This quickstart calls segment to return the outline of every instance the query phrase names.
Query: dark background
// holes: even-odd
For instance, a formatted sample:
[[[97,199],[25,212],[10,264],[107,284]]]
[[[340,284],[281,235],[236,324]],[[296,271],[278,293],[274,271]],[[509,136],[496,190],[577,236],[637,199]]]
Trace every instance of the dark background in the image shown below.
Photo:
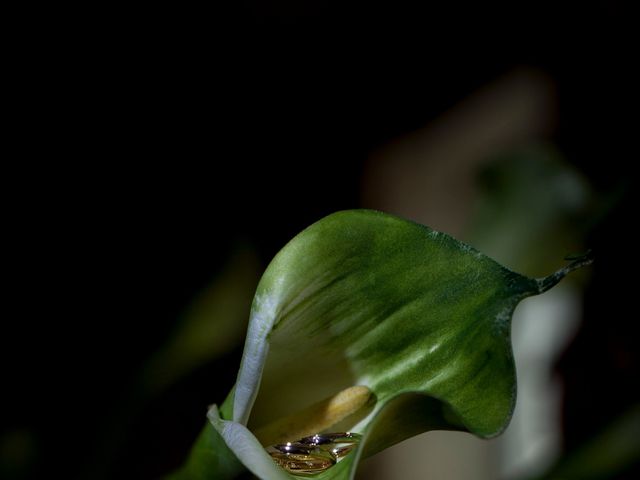
[[[517,6],[416,6],[407,2],[350,3],[336,2],[245,2],[204,11],[160,7],[18,12],[13,18],[19,32],[12,42],[14,88],[7,94],[16,105],[10,117],[5,172],[6,303],[2,323],[2,430],[28,432],[27,448],[4,466],[7,478],[42,478],[60,471],[67,478],[155,478],[179,465],[202,424],[206,405],[223,399],[234,380],[241,349],[203,367],[126,418],[119,418],[119,405],[136,389],[135,372],[170,332],[174,320],[196,291],[213,277],[237,242],[251,242],[264,265],[292,236],[312,222],[335,210],[360,207],[359,188],[363,165],[372,149],[425,124],[479,87],[517,66],[531,66],[546,72],[558,87],[559,111],[554,141],[570,161],[586,174],[598,192],[620,191],[623,195],[589,237],[598,257],[586,299],[584,327],[558,367],[568,380],[564,419],[566,447],[570,450],[638,400],[636,386],[639,376],[633,294],[634,239],[629,230],[637,218],[635,118],[631,16],[624,2],[519,2]],[[116,417],[124,426],[106,439],[103,432]]]

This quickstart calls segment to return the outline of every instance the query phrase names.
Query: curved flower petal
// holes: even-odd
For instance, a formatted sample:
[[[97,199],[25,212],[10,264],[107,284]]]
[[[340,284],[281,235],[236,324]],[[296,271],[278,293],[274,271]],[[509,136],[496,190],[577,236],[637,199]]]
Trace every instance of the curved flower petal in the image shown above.
[[[569,271],[585,262],[579,262],[539,281],[511,272],[491,259],[445,234],[386,214],[362,209],[331,214],[303,231],[281,250],[263,274],[254,299],[245,348],[233,399],[232,421],[222,421],[215,410],[210,415],[214,427],[243,464],[261,478],[290,478],[283,470],[275,474],[269,458],[251,431],[350,386],[363,385],[372,391],[376,400],[373,410],[350,427],[364,436],[355,452],[315,478],[352,478],[359,459],[419,433],[434,429],[464,430],[485,438],[499,434],[508,425],[515,403],[516,385],[510,338],[510,319],[517,304],[525,297],[541,293],[559,281]]]
[[[245,426],[237,422],[227,421],[220,418],[217,407],[213,406],[208,413],[208,417],[215,429],[224,439],[227,445],[248,470],[262,478],[266,478],[274,480],[288,480],[292,478],[285,471],[275,464],[259,442]]]

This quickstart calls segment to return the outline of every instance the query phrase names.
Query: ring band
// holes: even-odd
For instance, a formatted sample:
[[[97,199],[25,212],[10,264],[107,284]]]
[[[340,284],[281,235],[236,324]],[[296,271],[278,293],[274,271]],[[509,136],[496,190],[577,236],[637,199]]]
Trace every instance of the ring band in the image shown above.
[[[266,448],[269,454],[279,466],[291,473],[298,475],[313,475],[329,468],[344,457],[355,447],[362,437],[360,434],[349,432],[329,433],[317,434],[303,438],[294,442],[288,442],[284,444],[277,444]]]

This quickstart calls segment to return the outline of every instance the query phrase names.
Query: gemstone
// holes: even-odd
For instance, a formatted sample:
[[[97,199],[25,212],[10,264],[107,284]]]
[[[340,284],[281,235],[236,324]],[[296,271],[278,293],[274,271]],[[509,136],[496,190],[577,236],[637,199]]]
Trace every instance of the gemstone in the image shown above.
[[[288,442],[285,444],[277,444],[272,447],[282,453],[301,454],[306,454],[310,453],[314,449],[314,445],[309,445],[297,442]]]
[[[360,439],[362,435],[350,432],[341,432],[337,433],[332,433],[318,434],[300,439],[297,443],[313,445],[322,445],[334,443],[357,443]]]

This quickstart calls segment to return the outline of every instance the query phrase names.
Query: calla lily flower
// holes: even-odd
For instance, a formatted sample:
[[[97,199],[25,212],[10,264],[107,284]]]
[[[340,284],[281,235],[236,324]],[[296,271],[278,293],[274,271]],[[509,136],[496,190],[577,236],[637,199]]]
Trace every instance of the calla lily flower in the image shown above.
[[[522,299],[548,290],[570,271],[590,262],[584,257],[543,279],[532,279],[510,271],[483,254],[445,234],[393,216],[374,211],[358,210],[335,213],[313,224],[288,243],[267,267],[255,293],[242,361],[234,389],[222,405],[209,408],[210,424],[203,430],[184,468],[172,478],[234,478],[247,470],[262,479],[285,480],[298,478],[276,464],[265,447],[316,433],[350,431],[361,435],[361,440],[342,460],[312,477],[319,479],[353,479],[360,460],[407,438],[433,429],[464,430],[484,439],[496,436],[507,427],[516,401],[516,378],[510,338],[510,322],[515,308]]]

